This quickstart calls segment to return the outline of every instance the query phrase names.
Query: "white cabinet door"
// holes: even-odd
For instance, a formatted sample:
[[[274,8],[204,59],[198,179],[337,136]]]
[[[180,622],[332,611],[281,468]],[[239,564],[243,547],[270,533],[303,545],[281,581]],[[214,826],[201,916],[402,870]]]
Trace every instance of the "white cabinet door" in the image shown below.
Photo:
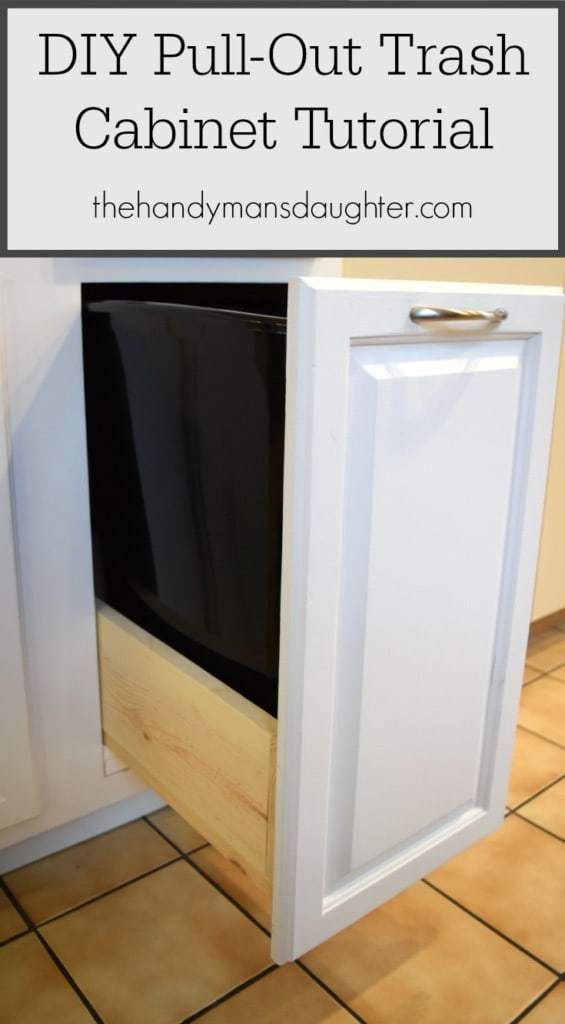
[[[35,771],[31,748],[25,681],[12,518],[9,466],[2,372],[0,364],[0,829],[30,818],[38,813]]]
[[[497,826],[502,819],[531,603],[548,456],[562,317],[562,295],[556,290],[335,281],[304,279],[291,283],[288,332],[287,407],[273,954],[279,962],[299,955],[386,900]],[[410,309],[421,306],[508,312],[505,320],[411,322]]]

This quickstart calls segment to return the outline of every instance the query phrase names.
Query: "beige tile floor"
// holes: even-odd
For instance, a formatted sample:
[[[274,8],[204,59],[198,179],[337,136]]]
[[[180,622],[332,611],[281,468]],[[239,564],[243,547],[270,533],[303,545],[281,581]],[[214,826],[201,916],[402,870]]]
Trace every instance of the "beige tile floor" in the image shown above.
[[[495,833],[295,963],[278,969],[269,961],[269,906],[264,894],[168,808],[6,875],[0,882],[0,1022],[8,1024],[181,1024],[198,1019],[204,1024],[342,1024],[518,1024],[565,1024],[565,630],[554,628],[535,638],[529,647],[504,825]]]

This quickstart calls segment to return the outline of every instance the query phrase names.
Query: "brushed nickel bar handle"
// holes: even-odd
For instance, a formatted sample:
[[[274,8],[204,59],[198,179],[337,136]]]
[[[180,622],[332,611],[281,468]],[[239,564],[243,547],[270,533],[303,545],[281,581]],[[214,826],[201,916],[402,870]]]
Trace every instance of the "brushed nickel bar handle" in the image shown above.
[[[490,311],[444,308],[440,307],[414,306],[410,312],[410,319],[417,324],[423,324],[444,322],[481,321],[492,323],[498,323],[506,319],[509,313],[504,309],[498,308]]]

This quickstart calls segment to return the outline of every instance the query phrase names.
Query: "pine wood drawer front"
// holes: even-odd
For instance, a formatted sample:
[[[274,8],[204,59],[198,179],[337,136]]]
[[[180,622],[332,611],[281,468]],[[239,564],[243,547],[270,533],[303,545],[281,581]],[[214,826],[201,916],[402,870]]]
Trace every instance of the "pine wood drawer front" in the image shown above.
[[[206,672],[104,604],[99,604],[97,615],[103,725],[106,744],[215,846],[267,887],[272,876],[271,835],[275,766],[276,720]]]

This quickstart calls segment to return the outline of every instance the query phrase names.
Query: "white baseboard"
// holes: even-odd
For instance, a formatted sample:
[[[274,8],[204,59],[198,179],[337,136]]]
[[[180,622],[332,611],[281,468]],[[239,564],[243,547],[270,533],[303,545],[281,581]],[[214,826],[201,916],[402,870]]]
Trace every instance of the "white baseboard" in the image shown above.
[[[71,822],[30,838],[0,851],[0,875],[10,871],[126,823],[163,806],[163,800],[152,791],[148,790],[127,799],[116,803]]]

